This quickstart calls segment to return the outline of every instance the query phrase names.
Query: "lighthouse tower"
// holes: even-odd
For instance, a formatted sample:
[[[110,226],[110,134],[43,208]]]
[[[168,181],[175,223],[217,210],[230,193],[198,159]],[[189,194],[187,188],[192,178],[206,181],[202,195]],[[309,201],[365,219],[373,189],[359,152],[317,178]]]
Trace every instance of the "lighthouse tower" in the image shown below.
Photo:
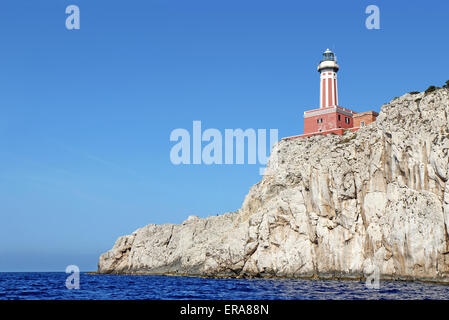
[[[297,136],[282,138],[285,140],[299,138],[304,138],[316,135],[330,134],[343,135],[346,131],[350,131],[354,132],[376,120],[378,113],[374,111],[370,111],[358,113],[346,108],[339,106],[338,98],[337,79],[337,73],[339,69],[335,55],[331,50],[327,49],[323,54],[322,59],[318,65],[317,69],[320,74],[320,107],[314,109],[308,110],[304,112],[304,134]]]
[[[337,77],[337,73],[339,69],[335,55],[331,50],[327,49],[323,54],[323,57],[317,68],[318,72],[320,72],[320,108],[322,108],[334,106],[338,106],[338,100]]]

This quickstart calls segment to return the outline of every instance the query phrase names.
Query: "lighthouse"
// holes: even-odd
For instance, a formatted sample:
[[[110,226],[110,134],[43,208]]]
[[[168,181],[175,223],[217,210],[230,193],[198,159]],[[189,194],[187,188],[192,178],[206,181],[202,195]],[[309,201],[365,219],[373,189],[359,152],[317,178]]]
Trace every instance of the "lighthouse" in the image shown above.
[[[287,137],[282,139],[287,139],[304,138],[316,135],[330,134],[343,135],[346,131],[350,131],[354,132],[376,120],[378,113],[374,111],[370,111],[358,113],[350,109],[339,106],[337,79],[337,73],[341,67],[337,63],[336,55],[330,49],[326,49],[322,55],[321,60],[318,65],[317,70],[320,74],[320,101],[319,108],[315,108],[304,112],[304,134],[297,136]]]
[[[339,67],[335,54],[328,48],[323,54],[322,60],[320,62],[317,69],[320,74],[320,108],[323,108],[333,106],[338,106],[337,74]]]

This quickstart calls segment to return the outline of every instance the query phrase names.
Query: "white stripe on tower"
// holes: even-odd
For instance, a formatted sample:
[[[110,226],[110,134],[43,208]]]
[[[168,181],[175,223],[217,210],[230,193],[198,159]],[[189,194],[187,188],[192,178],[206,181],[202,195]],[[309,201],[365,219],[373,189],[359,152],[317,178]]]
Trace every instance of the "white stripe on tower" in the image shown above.
[[[337,99],[335,98],[337,93],[337,87],[335,85],[335,72],[334,75],[332,77],[332,84],[334,87],[334,106],[338,105],[337,104]]]
[[[327,107],[328,105],[329,89],[327,76],[325,76],[325,82],[324,80],[325,86],[325,91],[326,89],[325,101],[324,106]]]
[[[330,105],[334,106],[335,104],[335,93],[334,80],[333,73],[331,73],[331,78],[330,76],[331,80],[332,92],[331,98],[332,104]]]

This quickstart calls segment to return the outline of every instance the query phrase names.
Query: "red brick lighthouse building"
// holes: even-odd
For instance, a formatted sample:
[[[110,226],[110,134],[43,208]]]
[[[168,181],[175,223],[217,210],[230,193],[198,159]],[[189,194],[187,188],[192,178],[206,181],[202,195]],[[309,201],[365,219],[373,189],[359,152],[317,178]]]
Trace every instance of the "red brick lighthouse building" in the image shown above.
[[[312,136],[312,135],[332,133],[342,135],[345,130],[355,131],[364,126],[374,121],[379,113],[372,111],[358,113],[348,109],[339,106],[338,97],[337,73],[340,68],[335,55],[331,50],[327,49],[323,54],[322,60],[320,62],[317,69],[320,74],[320,108],[311,110],[304,112],[304,134],[300,136],[289,137],[287,139]]]

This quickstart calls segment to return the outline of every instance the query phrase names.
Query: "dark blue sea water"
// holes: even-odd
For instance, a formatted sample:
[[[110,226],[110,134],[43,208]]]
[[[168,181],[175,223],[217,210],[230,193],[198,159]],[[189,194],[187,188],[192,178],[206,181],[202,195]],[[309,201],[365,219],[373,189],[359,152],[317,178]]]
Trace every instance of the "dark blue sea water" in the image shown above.
[[[241,299],[245,300],[260,299],[376,299],[449,299],[449,286],[443,285],[414,282],[391,282],[381,281],[379,290],[367,288],[364,282],[327,280],[261,279],[209,279],[186,277],[114,275],[80,275],[80,289],[67,289],[65,284],[68,274],[47,272],[41,273],[30,273],[0,273],[0,299],[43,299],[47,300],[60,299],[194,299]]]

